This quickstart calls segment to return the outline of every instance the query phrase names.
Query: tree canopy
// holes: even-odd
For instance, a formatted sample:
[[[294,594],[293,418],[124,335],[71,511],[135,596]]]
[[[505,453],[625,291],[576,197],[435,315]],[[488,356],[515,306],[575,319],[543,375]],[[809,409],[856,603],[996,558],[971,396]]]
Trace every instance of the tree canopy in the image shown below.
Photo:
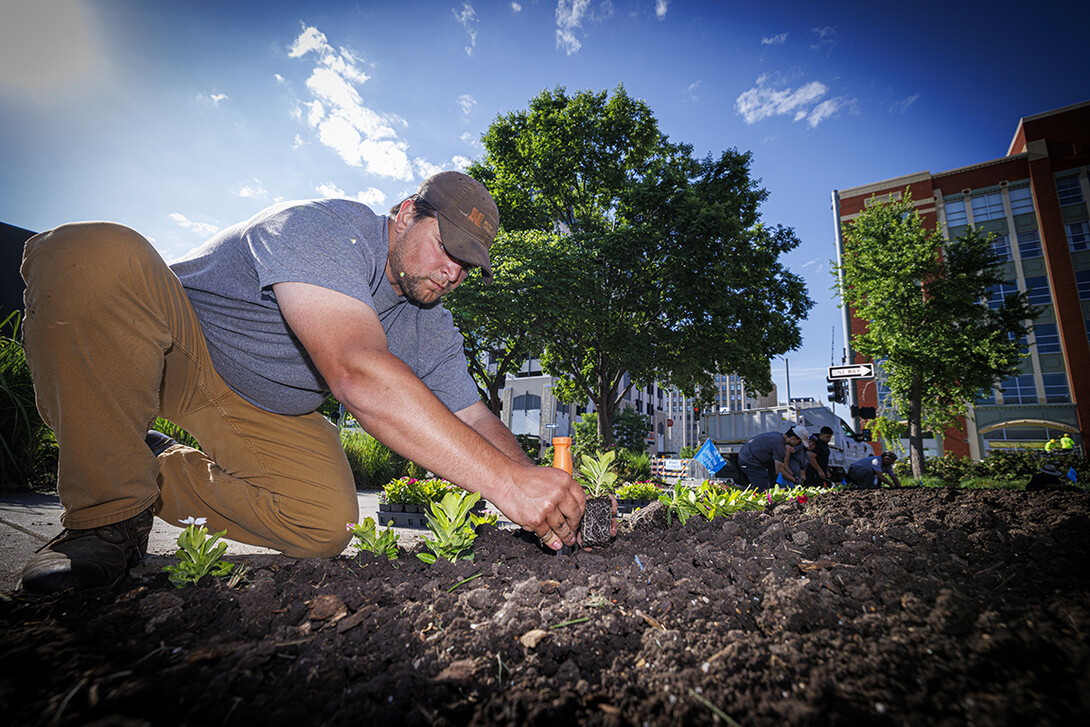
[[[544,253],[546,261],[525,257],[522,264],[548,272],[554,279],[533,289],[549,293],[536,305],[547,306],[547,317],[540,322],[544,371],[559,378],[555,390],[563,402],[593,400],[604,445],[612,441],[614,412],[633,384],[648,388],[654,380],[691,394],[710,391],[714,372],[738,372],[755,390],[771,390],[769,359],[799,345],[799,323],[812,305],[801,279],[781,265],[779,257],[799,244],[791,229],[763,225],[758,208],[768,195],[750,175],[751,155],[734,150],[696,160],[689,145],[669,142],[646,103],[630,97],[621,86],[609,93],[585,91],[572,95],[559,86],[532,98],[528,109],[497,117],[483,137],[485,155],[467,171],[488,186],[499,206],[501,223],[506,232],[534,231],[549,234],[548,249],[522,250],[526,255]]]
[[[913,475],[919,477],[923,467],[922,432],[926,428],[937,432],[955,424],[973,402],[1002,379],[1017,373],[1026,348],[1024,337],[1038,311],[1028,303],[1026,293],[1008,294],[1000,301],[993,291],[1003,279],[1003,259],[991,248],[991,239],[970,227],[956,239],[946,240],[939,231],[926,229],[907,191],[902,200],[875,202],[844,228],[843,282],[839,294],[868,325],[865,333],[852,337],[853,350],[880,363],[891,395],[892,417],[876,422],[887,437],[900,435],[897,422],[907,419]]]

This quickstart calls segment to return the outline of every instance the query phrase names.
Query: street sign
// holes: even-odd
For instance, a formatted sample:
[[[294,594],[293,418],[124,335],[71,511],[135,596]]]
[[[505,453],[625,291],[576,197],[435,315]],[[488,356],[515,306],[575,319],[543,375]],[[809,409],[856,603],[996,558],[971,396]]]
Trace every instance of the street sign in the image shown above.
[[[558,428],[559,425],[555,423],[550,423],[552,424],[547,424],[546,423],[545,428],[550,429],[554,429]]]
[[[864,364],[833,366],[828,368],[828,379],[829,381],[865,378],[874,378],[874,368],[873,363],[862,363]]]

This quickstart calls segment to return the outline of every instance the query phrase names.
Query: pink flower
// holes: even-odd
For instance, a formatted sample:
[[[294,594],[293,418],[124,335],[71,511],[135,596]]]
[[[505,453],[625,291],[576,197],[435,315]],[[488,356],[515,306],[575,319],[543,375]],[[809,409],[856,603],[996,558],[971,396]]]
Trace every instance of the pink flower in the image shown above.
[[[808,502],[808,496],[804,495],[798,495],[797,500],[800,504],[804,504]]]

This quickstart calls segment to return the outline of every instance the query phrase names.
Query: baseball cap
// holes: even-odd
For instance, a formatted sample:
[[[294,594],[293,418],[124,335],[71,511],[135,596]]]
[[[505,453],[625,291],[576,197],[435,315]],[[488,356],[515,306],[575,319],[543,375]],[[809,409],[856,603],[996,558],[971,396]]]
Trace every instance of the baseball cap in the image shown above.
[[[418,193],[425,202],[436,210],[440,236],[443,245],[452,256],[467,263],[480,267],[485,283],[490,284],[492,279],[489,251],[499,226],[497,205],[484,185],[464,173],[453,171],[446,171],[431,176],[420,185]]]
[[[809,432],[804,426],[800,425],[795,425],[792,429],[793,433],[797,436],[804,441],[808,440],[810,436]]]

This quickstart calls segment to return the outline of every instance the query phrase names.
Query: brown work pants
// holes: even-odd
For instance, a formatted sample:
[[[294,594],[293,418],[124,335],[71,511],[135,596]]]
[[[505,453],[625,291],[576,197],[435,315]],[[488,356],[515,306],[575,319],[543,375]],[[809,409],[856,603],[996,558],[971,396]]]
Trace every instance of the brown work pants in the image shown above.
[[[230,539],[279,550],[291,556],[332,556],[341,552],[349,540],[345,525],[359,518],[353,478],[334,426],[317,413],[300,416],[277,415],[253,406],[229,388],[213,368],[200,324],[180,283],[148,241],[130,228],[107,223],[82,223],[63,226],[31,238],[26,245],[21,275],[26,280],[24,341],[40,413],[54,432],[59,446],[58,488],[67,529],[87,529],[127,519],[154,505],[156,515],[173,524],[187,517],[205,517],[211,532],[226,530]],[[170,447],[156,459],[143,440],[157,414],[173,422],[195,436],[203,451],[179,445]]]

